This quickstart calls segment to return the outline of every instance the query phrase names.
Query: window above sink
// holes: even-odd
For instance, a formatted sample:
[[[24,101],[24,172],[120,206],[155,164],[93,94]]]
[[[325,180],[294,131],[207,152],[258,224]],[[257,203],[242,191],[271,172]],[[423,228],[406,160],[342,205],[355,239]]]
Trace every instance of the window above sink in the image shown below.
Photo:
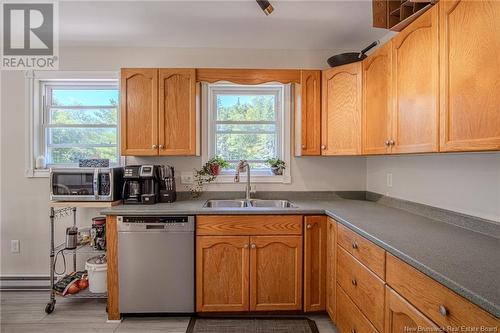
[[[239,160],[245,159],[250,163],[252,183],[291,183],[290,170],[291,96],[291,85],[276,83],[253,85],[243,85],[228,83],[203,83],[201,92],[202,102],[202,128],[206,128],[202,142],[202,159],[204,163],[217,154],[229,162],[230,168],[221,171],[221,175],[216,178],[216,183],[234,183],[235,167]],[[269,158],[281,158],[287,164],[283,175],[277,176],[272,173],[270,168],[265,161]],[[247,177],[242,174],[242,181]]]

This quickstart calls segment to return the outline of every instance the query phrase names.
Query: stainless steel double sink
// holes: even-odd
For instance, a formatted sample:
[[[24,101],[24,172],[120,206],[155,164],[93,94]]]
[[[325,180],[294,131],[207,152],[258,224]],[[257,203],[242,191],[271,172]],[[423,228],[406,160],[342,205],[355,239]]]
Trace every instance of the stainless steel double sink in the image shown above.
[[[293,203],[287,200],[275,200],[253,199],[248,200],[242,199],[236,199],[234,200],[209,200],[204,204],[203,208],[298,208]]]

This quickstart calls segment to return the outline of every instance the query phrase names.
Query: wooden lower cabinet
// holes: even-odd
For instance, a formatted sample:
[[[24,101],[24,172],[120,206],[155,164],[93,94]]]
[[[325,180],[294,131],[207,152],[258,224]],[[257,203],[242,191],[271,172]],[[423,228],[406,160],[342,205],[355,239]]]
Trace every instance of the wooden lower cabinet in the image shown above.
[[[393,290],[386,286],[385,323],[385,333],[391,333],[422,332],[437,332],[441,331],[437,326],[402,297]]]
[[[196,242],[196,284],[197,290],[196,303],[198,312],[221,311],[249,311],[249,236],[198,236]]]
[[[326,286],[325,280],[326,274],[326,260],[327,220],[325,215],[316,215],[314,216],[305,216],[304,221],[304,312],[315,311],[320,311],[325,310],[326,292],[325,290]]]
[[[251,242],[250,259],[250,311],[256,311],[291,310],[302,310],[302,236],[254,236],[250,238]]]
[[[327,260],[326,271],[326,310],[332,320],[335,321],[336,315],[336,295],[335,291],[336,287],[336,252],[337,226],[337,222],[329,217],[327,220],[327,239],[326,250],[327,254],[326,256]]]
[[[302,309],[303,259],[302,216],[228,216],[197,216],[196,257],[196,307],[198,312],[234,312],[257,311],[285,311]],[[296,228],[298,222],[301,228]]]
[[[379,333],[375,328],[370,322],[362,313],[349,297],[342,289],[338,284],[336,288],[337,304],[336,325],[340,333]]]

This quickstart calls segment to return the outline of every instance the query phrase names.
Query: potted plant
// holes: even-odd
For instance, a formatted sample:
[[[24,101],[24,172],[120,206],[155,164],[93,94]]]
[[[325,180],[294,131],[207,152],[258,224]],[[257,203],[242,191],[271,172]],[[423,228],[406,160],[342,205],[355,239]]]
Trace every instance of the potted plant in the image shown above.
[[[271,171],[276,175],[282,175],[284,170],[286,169],[286,165],[284,161],[278,158],[271,158],[266,161],[271,167]]]
[[[226,168],[230,165],[221,157],[215,156],[205,163],[200,170],[194,169],[194,180],[193,185],[189,187],[189,191],[190,190],[193,197],[199,197],[203,191],[203,185],[213,182],[220,173],[221,168]]]

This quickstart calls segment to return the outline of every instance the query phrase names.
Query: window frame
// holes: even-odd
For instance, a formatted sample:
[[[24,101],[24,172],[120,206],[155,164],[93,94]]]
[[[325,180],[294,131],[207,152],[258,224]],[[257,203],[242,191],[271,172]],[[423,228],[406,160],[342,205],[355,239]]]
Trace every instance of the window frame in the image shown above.
[[[50,128],[116,128],[116,144],[83,144],[69,145],[59,144],[58,147],[69,146],[78,148],[93,147],[116,147],[116,163],[110,162],[110,167],[116,166],[120,166],[119,127],[119,100],[117,100],[116,111],[117,109],[117,122],[115,125],[103,124],[77,124],[55,125],[50,123],[50,109],[54,107],[52,104],[52,91],[55,90],[108,90],[119,90],[119,86],[118,82],[114,83],[110,82],[94,81],[41,81],[41,90],[43,95],[42,99],[43,103],[42,108],[42,125],[40,146],[40,153],[46,158],[46,164],[48,168],[63,167],[78,167],[78,163],[49,163],[48,158],[48,151],[51,145],[48,141],[49,137],[48,132]],[[94,105],[86,105],[84,106],[61,106],[61,109],[110,109],[109,105],[104,106]]]
[[[292,85],[272,82],[263,84],[253,85],[243,85],[226,82],[219,82],[215,83],[203,83],[201,88],[203,121],[206,125],[206,129],[204,137],[206,143],[202,148],[202,163],[206,163],[209,159],[215,155],[216,149],[216,124],[221,122],[216,122],[216,95],[225,93],[230,94],[238,93],[247,94],[258,94],[273,95],[280,98],[275,98],[276,111],[276,119],[273,121],[265,121],[261,123],[266,123],[276,124],[277,141],[276,145],[279,156],[286,164],[286,168],[282,175],[277,176],[272,173],[270,169],[255,169],[251,170],[251,174],[252,182],[261,183],[291,183],[290,170],[290,156],[291,120],[291,111],[293,107],[292,90]],[[216,178],[215,183],[233,183],[235,170],[229,169],[221,170],[221,174]],[[241,175],[241,182],[246,181],[246,172]],[[252,122],[247,122],[251,124],[257,124],[261,122],[258,121]],[[236,121],[239,124],[244,123]]]
[[[47,167],[40,169],[36,169],[36,161],[37,157],[43,154],[44,138],[43,124],[44,118],[44,96],[43,84],[48,83],[61,82],[65,84],[70,84],[75,83],[86,84],[90,82],[106,84],[115,84],[119,90],[120,81],[119,83],[120,73],[117,71],[39,71],[29,70],[25,72],[25,143],[25,161],[24,176],[30,178],[42,178],[49,177],[49,168]],[[118,102],[118,122],[117,129],[118,137],[120,137],[120,106]],[[123,156],[119,156],[119,165],[124,165],[125,161]]]

